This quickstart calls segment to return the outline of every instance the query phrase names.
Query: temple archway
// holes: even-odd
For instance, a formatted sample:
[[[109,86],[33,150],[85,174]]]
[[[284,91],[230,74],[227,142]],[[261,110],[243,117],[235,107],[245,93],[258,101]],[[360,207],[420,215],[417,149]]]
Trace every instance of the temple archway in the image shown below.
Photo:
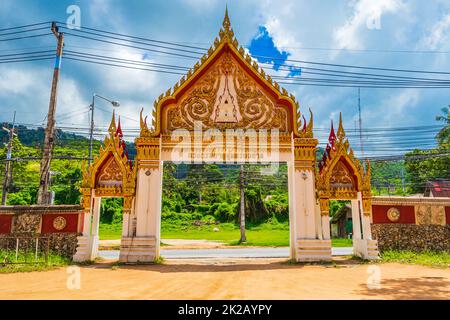
[[[83,164],[83,179],[81,188],[83,209],[84,211],[82,220],[83,224],[82,233],[78,240],[77,254],[73,257],[75,261],[94,260],[98,255],[99,226],[101,202],[102,198],[123,198],[123,221],[122,234],[123,238],[132,237],[135,233],[135,223],[134,207],[136,176],[136,170],[128,156],[119,118],[117,126],[114,113],[108,130],[109,134],[104,141],[99,154],[89,166]],[[125,241],[121,246],[121,252],[126,250],[126,238]]]

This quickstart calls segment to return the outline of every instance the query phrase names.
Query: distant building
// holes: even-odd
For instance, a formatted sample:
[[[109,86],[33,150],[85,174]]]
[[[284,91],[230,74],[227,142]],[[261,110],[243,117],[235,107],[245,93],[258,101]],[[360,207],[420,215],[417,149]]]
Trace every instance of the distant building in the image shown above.
[[[351,236],[353,228],[352,221],[352,209],[350,204],[347,204],[335,213],[331,220],[331,233],[333,238],[348,238]]]
[[[439,180],[431,180],[426,183],[426,186],[424,194],[425,197],[450,197],[450,180],[447,180],[441,179]]]

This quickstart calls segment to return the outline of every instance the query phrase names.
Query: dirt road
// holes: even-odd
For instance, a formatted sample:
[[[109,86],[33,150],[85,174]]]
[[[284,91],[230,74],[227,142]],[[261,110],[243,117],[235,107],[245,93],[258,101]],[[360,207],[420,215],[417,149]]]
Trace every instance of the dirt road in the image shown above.
[[[0,274],[0,299],[450,299],[450,268],[442,269],[413,265],[391,264],[355,264],[354,262],[338,261],[336,265],[291,265],[279,259],[264,260],[258,259],[234,260],[223,261],[172,260],[160,265],[134,266],[116,266],[106,262],[80,268],[81,289],[68,289],[67,284],[76,284],[65,268],[43,272],[12,274]],[[381,280],[379,289],[368,288],[367,281],[376,287],[376,277],[379,270]]]

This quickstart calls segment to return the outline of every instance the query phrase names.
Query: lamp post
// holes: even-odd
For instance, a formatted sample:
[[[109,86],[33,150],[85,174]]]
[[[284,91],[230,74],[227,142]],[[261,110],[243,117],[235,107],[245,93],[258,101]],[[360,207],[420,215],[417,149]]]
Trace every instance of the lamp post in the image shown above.
[[[92,99],[92,104],[90,105],[91,115],[90,133],[89,154],[88,159],[88,163],[90,166],[92,159],[93,139],[94,122],[94,118],[95,100],[96,97],[100,98],[108,102],[114,107],[119,107],[120,103],[117,101],[111,100],[100,95],[94,93]]]

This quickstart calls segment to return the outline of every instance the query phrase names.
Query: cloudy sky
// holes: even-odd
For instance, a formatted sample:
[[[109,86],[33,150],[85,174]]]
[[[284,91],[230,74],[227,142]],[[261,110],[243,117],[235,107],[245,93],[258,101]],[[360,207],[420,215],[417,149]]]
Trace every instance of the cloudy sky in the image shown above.
[[[69,16],[66,9],[73,4],[80,8],[82,26],[197,47],[209,47],[221,26],[227,2],[232,26],[239,42],[255,55],[277,57],[270,74],[308,77],[303,73],[279,67],[296,63],[291,60],[299,60],[335,64],[450,72],[450,1],[355,0],[343,1],[256,0],[236,1],[208,0],[122,1],[92,0],[88,1],[2,0],[0,4],[0,29],[48,21],[66,22]],[[88,123],[88,108],[94,92],[119,101],[121,105],[117,111],[122,117],[123,127],[129,130],[138,128],[138,117],[141,106],[150,114],[154,99],[180,79],[178,75],[126,69],[63,59],[57,107],[57,124],[61,126],[86,128]],[[450,89],[362,88],[361,93],[362,120],[364,128],[407,127],[434,125],[436,115],[450,103]],[[38,125],[45,123],[54,62],[50,60],[16,63],[0,63],[0,121],[10,121],[14,110],[18,111],[17,118],[18,123]],[[339,112],[343,112],[345,127],[355,129],[357,118],[357,89],[295,85],[284,86],[299,99],[303,113],[309,107],[314,111],[317,128],[329,128],[330,118],[337,122]],[[80,38],[67,33],[65,50],[150,62],[192,67],[197,60],[191,58],[174,56]],[[0,41],[0,56],[28,51],[51,50],[55,47],[55,37],[47,36],[11,41]],[[98,100],[95,121],[99,131],[108,125],[111,107],[104,101]],[[397,142],[391,136],[380,149]],[[411,147],[411,139],[409,145],[401,140],[400,145]],[[76,30],[63,30],[76,35]],[[128,138],[132,138],[133,132],[128,130]]]

